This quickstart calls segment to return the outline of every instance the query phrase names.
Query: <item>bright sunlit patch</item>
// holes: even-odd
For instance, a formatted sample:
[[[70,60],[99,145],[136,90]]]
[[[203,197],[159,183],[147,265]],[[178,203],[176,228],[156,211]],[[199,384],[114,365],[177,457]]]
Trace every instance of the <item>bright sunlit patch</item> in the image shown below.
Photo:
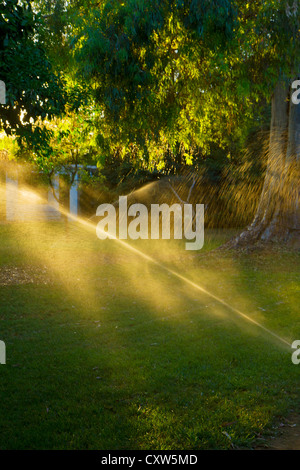
[[[18,192],[18,202],[21,204],[26,204],[35,203],[33,204],[40,203],[40,204],[44,203],[44,201],[42,197],[35,192],[32,191],[28,189],[20,189]]]
[[[210,292],[206,289],[177,272],[169,268],[153,258],[147,254],[139,250],[127,243],[114,237],[111,237],[123,246],[145,260],[150,262],[158,266],[183,282],[189,285],[198,291],[210,297],[215,300],[222,305],[233,312],[240,317],[259,328],[269,335],[275,338],[283,344],[290,349],[291,346],[289,342],[261,324],[246,314],[235,308],[227,302],[215,295]],[[77,222],[92,230],[97,230],[95,225],[80,218],[72,218]],[[69,215],[67,211],[65,215]]]
[[[49,264],[56,275],[66,287],[74,301],[83,302],[86,304],[97,305],[101,302],[101,292],[96,292],[95,288],[89,284],[89,280],[84,278],[85,265],[77,264],[70,252],[70,259],[67,258],[61,259],[61,255],[37,248],[33,254],[33,256]],[[221,297],[211,292],[209,288],[203,286],[164,264],[155,257],[151,256],[132,245],[115,237],[112,237],[116,243],[127,251],[136,255],[140,258],[156,266],[172,277],[187,285],[216,302],[221,306],[234,313],[236,317],[240,317],[248,323],[253,325],[277,340],[286,347],[290,348],[290,343],[276,333],[264,326],[263,324],[232,305]],[[156,290],[163,291],[162,295],[157,295],[156,299],[145,285],[145,279],[146,275],[153,278],[153,273],[147,272],[146,265],[142,268],[139,263],[138,269],[141,274],[136,280],[136,270],[132,269],[134,265],[127,267],[128,271],[124,276],[124,283],[131,281],[136,294],[145,295],[146,300],[153,303],[157,310],[165,312],[175,307],[176,302],[172,298],[171,290],[172,282],[166,282],[163,287],[159,285],[159,281],[154,278],[151,282]],[[63,216],[73,221],[96,235],[96,224],[71,214],[67,210],[60,209]],[[21,197],[33,203],[38,203],[43,202],[43,198],[39,195],[25,187],[20,189]],[[68,270],[71,264],[77,271],[78,278],[74,279],[70,277]],[[40,236],[38,229],[32,225],[32,231],[38,243]],[[74,290],[73,281],[79,282],[80,288]],[[93,254],[90,253],[91,264],[93,265]],[[84,240],[82,240],[81,249],[84,248]],[[131,269],[131,277],[127,276]],[[215,309],[217,317],[219,309]],[[207,311],[211,312],[211,308]]]

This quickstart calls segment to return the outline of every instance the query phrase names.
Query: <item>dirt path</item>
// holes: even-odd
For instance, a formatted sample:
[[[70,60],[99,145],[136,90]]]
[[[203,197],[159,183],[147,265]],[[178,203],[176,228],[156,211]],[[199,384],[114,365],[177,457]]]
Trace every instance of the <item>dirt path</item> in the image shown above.
[[[300,450],[300,415],[291,415],[281,423],[278,428],[278,436],[271,438],[266,438],[264,442],[256,447],[255,450]]]

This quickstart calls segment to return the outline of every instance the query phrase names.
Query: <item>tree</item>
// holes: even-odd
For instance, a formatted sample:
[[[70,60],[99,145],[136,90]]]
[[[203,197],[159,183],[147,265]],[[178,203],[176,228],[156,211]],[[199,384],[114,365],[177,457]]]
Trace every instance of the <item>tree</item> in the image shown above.
[[[79,173],[87,179],[86,171],[84,167],[88,165],[95,165],[95,159],[97,152],[93,130],[93,124],[88,114],[92,111],[86,108],[85,114],[83,111],[77,112],[70,110],[60,118],[55,118],[50,122],[46,124],[51,133],[50,145],[51,151],[47,160],[42,166],[44,174],[48,176],[48,180],[54,196],[62,207],[68,203],[70,189]],[[60,180],[64,182],[60,189],[60,195],[58,199],[53,183],[53,177],[60,173]]]
[[[257,240],[286,242],[299,245],[300,237],[300,190],[299,186],[300,176],[300,106],[293,102],[292,96],[295,91],[292,83],[299,77],[300,69],[299,44],[300,22],[300,6],[298,0],[294,0],[291,7],[288,1],[279,3],[274,1],[266,16],[271,22],[268,26],[268,37],[264,36],[263,47],[275,50],[271,56],[275,62],[273,66],[276,82],[272,96],[272,112],[269,137],[267,170],[263,188],[254,220],[241,235],[230,242],[229,246],[238,246],[248,244]],[[285,51],[284,62],[282,55],[283,49]]]
[[[93,9],[83,26],[79,54],[85,77],[95,83],[96,99],[103,107],[103,129],[107,129],[106,134],[100,131],[100,141],[104,146],[109,136],[116,136],[123,145],[133,142],[144,145],[148,149],[154,144],[153,159],[158,147],[183,145],[188,157],[193,144],[206,145],[209,141],[218,140],[224,143],[225,129],[247,125],[257,112],[256,107],[272,96],[272,117],[265,184],[254,221],[232,245],[258,240],[289,240],[299,237],[299,109],[291,100],[291,84],[299,73],[299,1],[294,0],[293,4],[279,0],[227,1],[217,0],[209,1],[189,0],[158,1],[129,0],[124,3],[112,0],[103,2]]]
[[[47,158],[49,133],[42,123],[44,119],[59,115],[63,111],[65,103],[64,84],[60,76],[53,72],[52,66],[39,42],[39,29],[42,23],[41,16],[33,12],[30,1],[6,0],[1,0],[0,5],[0,75],[6,86],[6,104],[0,106],[0,124],[8,134],[17,135],[20,145],[27,144],[32,148],[40,159]]]
[[[130,0],[126,2],[111,1],[103,2],[90,10],[90,14],[84,19],[78,41],[78,60],[84,78],[95,87],[95,99],[102,107],[102,117],[99,121],[99,146],[108,154],[121,148],[124,154],[133,146],[142,150],[144,158],[158,162],[167,154],[181,152],[188,163],[192,161],[192,148],[200,145],[204,147],[217,136],[224,143],[224,126],[219,123],[229,121],[230,109],[220,91],[222,81],[217,70],[224,69],[228,66],[224,59],[224,45],[231,40],[235,14],[228,0],[199,3],[195,1],[156,1]],[[240,112],[241,119],[246,113]]]

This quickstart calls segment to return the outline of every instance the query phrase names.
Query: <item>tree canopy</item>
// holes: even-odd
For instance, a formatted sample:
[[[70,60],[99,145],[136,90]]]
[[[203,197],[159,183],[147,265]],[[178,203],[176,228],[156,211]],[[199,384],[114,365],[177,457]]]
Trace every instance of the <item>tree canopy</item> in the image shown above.
[[[99,1],[89,0],[69,2],[65,0],[25,1],[8,0],[1,2],[1,17],[0,54],[1,76],[7,87],[7,106],[1,106],[0,115],[2,125],[8,133],[14,133],[34,149],[34,158],[45,168],[50,168],[62,155],[57,142],[65,142],[66,134],[58,136],[56,130],[65,126],[47,124],[53,116],[67,116],[75,110],[79,122],[86,119],[93,122],[92,137],[95,146],[94,161],[101,167],[107,165],[111,168],[124,161],[127,165],[152,171],[176,171],[185,165],[193,165],[200,161],[208,165],[212,156],[224,165],[233,158],[238,158],[253,132],[266,128],[270,118],[270,99],[278,79],[289,80],[295,77],[299,61],[299,13],[297,3],[275,0],[246,2],[239,0],[105,0]],[[80,154],[85,155],[85,144]]]
[[[223,0],[205,1],[190,0],[156,1],[130,0],[126,2],[105,1],[91,7],[88,15],[83,18],[78,36],[77,54],[83,79],[93,83],[96,102],[102,106],[103,114],[98,123],[100,148],[109,153],[121,143],[123,149],[135,145],[147,149],[156,160],[160,153],[171,148],[175,154],[178,144],[183,147],[187,162],[191,162],[192,158],[190,150],[198,146],[205,148],[209,142],[219,141],[223,146],[235,136],[237,120],[240,134],[249,129],[249,122],[260,118],[258,110],[265,110],[265,101],[270,98],[279,76],[291,77],[293,69],[297,63],[298,47],[298,15],[286,9],[286,3],[276,0],[247,2]]]
[[[41,15],[33,11],[30,1],[6,0],[0,2],[0,71],[1,79],[6,83],[6,106],[2,105],[0,109],[0,117],[1,125],[8,134],[15,134],[21,141],[25,141],[42,153],[47,139],[47,132],[43,125],[37,125],[38,122],[42,123],[46,119],[59,114],[64,110],[65,99],[63,89],[63,82],[60,76],[53,72],[53,67],[39,41],[39,29],[42,23]]]

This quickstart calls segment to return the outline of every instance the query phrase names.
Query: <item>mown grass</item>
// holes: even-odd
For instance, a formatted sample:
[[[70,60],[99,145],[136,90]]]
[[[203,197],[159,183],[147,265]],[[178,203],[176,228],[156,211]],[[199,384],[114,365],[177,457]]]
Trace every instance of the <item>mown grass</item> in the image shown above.
[[[292,350],[263,330],[251,324],[216,299],[221,299],[290,342],[300,338],[299,297],[299,254],[276,249],[238,254],[210,252],[231,236],[231,232],[207,232],[205,247],[201,252],[185,252],[183,243],[168,241],[130,242],[134,247],[142,250],[162,263],[206,289],[215,297],[209,296],[115,242],[98,240],[94,233],[72,223],[68,231],[58,223],[43,224],[16,224],[0,226],[0,271],[2,278],[0,289],[0,339],[6,342],[8,364],[0,366],[0,449],[225,449],[251,446],[257,437],[271,431],[274,424],[292,409],[299,412],[299,368],[291,363]],[[32,270],[37,274],[30,283],[28,279]]]

